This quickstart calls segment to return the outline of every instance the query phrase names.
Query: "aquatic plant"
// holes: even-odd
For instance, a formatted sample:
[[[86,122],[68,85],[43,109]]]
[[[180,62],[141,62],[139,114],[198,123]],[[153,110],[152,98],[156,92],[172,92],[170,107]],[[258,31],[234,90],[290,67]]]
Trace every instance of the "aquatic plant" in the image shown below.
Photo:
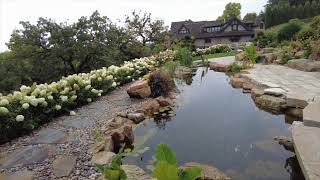
[[[105,179],[110,180],[126,180],[127,178],[127,176],[125,172],[121,167],[122,163],[122,156],[121,154],[117,154],[112,160],[111,165],[102,165],[96,164],[96,166],[98,169],[102,174]]]
[[[178,62],[182,66],[190,67],[191,66],[193,62],[192,58],[192,54],[190,50],[187,48],[177,48],[175,51],[175,56],[174,60]]]
[[[164,144],[161,144],[157,146],[156,153],[156,157],[157,163],[154,169],[153,170],[153,176],[159,180],[194,180],[200,177],[202,172],[202,169],[198,167],[194,167],[186,168],[179,170],[177,161],[176,156],[173,152],[168,146]]]

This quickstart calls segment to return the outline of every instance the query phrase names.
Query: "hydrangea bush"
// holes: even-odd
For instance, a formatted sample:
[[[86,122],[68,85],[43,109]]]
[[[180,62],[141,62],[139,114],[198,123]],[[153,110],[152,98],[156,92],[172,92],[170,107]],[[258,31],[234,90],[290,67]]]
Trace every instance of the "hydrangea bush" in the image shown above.
[[[4,96],[0,93],[0,143],[4,143],[16,137],[20,136],[29,132],[43,124],[49,121],[54,117],[64,113],[70,113],[70,115],[76,115],[74,111],[70,111],[77,107],[91,102],[95,100],[103,94],[108,92],[123,84],[133,81],[140,78],[152,69],[163,64],[168,60],[173,60],[174,56],[174,52],[169,50],[160,53],[154,56],[137,59],[127,62],[125,62],[121,67],[115,66],[105,67],[98,70],[94,70],[89,73],[74,74],[67,77],[63,77],[61,80],[47,84],[34,84],[31,86],[21,86],[20,91],[15,91],[11,94]]]
[[[232,51],[232,49],[230,45],[224,44],[216,44],[218,45],[214,45],[207,48],[201,49],[196,49],[195,55],[204,55],[208,54],[223,53]]]

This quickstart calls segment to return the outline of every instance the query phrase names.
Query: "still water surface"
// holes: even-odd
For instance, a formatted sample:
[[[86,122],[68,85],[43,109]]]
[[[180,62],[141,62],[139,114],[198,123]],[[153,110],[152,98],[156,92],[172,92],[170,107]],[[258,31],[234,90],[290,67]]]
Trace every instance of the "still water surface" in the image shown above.
[[[294,173],[290,173],[290,166],[285,168],[286,163],[290,163],[295,160],[293,153],[289,152],[272,140],[273,136],[292,136],[289,129],[290,125],[285,123],[285,119],[283,115],[274,115],[264,111],[260,110],[256,107],[249,94],[243,94],[241,90],[232,88],[229,82],[229,77],[222,73],[212,71],[208,71],[204,68],[199,68],[190,85],[189,85],[177,79],[177,83],[180,93],[177,101],[176,116],[159,122],[149,121],[145,122],[134,131],[137,143],[142,143],[151,149],[138,157],[129,157],[125,158],[125,162],[129,164],[136,164],[145,169],[148,165],[153,163],[153,157],[156,146],[160,143],[168,144],[176,153],[180,166],[187,162],[196,162],[211,165],[216,167],[234,179],[245,180],[251,179],[256,180],[264,179],[275,180],[301,179]]]

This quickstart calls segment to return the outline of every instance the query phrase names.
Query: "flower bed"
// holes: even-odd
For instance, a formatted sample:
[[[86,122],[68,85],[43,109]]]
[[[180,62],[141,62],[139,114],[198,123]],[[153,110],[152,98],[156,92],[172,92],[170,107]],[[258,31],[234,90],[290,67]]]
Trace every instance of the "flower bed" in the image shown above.
[[[133,81],[140,78],[155,67],[159,66],[168,60],[172,60],[174,57],[174,51],[166,51],[154,56],[137,59],[125,63],[120,67],[115,66],[105,67],[98,70],[94,70],[89,73],[74,74],[63,78],[57,82],[53,82],[49,84],[35,84],[31,86],[21,86],[20,91],[16,91],[11,94],[4,96],[0,95],[0,144],[9,141],[14,138],[25,134],[40,126],[42,124],[49,122],[52,118],[65,113],[70,113],[70,115],[75,115],[75,113],[72,109],[91,102],[95,100],[103,94],[108,92],[123,84]]]

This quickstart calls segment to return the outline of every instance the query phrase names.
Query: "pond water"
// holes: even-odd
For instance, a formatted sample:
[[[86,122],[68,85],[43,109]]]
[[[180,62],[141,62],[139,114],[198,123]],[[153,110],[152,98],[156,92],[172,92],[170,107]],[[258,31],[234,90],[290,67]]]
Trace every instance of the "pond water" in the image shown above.
[[[151,149],[138,157],[126,157],[125,162],[129,164],[135,164],[145,169],[154,162],[153,157],[157,145],[161,143],[168,144],[175,152],[180,165],[189,162],[196,162],[211,165],[221,170],[233,179],[247,179],[259,180],[263,179],[274,180],[303,179],[298,172],[292,172],[290,166],[285,168],[287,163],[291,164],[295,161],[294,154],[286,150],[276,142],[271,139],[275,136],[292,136],[289,129],[290,125],[285,123],[284,115],[274,115],[258,109],[255,105],[249,94],[243,94],[241,90],[232,88],[229,82],[229,77],[222,73],[212,71],[208,71],[204,68],[199,68],[191,84],[190,79],[187,84],[179,80],[176,81],[181,94],[177,98],[176,116],[159,122],[151,121],[146,121],[135,130],[135,134],[136,142]]]

